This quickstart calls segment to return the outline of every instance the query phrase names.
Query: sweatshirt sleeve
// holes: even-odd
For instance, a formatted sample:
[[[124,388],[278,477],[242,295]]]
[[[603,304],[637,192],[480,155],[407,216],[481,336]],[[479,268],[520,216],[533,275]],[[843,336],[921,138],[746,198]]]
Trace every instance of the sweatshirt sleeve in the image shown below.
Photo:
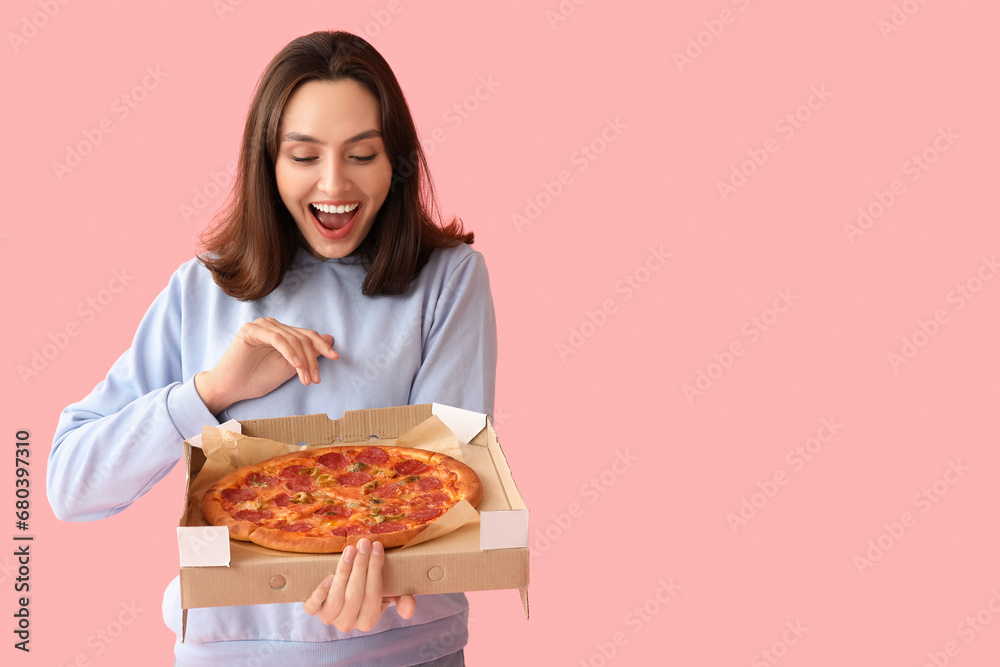
[[[94,520],[111,516],[125,509],[168,473],[181,457],[183,440],[200,433],[203,426],[218,423],[195,390],[193,377],[182,378],[182,322],[183,282],[176,272],[167,287],[156,299],[140,323],[131,347],[115,363],[104,380],[86,398],[66,408],[60,415],[47,467],[47,492],[50,503],[58,519],[72,521]]]
[[[497,349],[496,320],[485,261],[480,253],[472,252],[459,263],[448,278],[434,305],[428,334],[423,345],[421,365],[414,378],[410,394],[410,404],[436,402],[492,415],[494,407]]]

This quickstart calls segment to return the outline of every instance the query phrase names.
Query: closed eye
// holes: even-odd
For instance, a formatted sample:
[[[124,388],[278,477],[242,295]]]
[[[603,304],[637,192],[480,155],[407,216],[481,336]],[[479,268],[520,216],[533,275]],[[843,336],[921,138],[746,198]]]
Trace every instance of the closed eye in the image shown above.
[[[378,152],[368,156],[351,156],[351,159],[360,163],[367,163],[373,161],[378,156]],[[291,158],[295,163],[306,164],[314,162],[317,158],[315,157],[299,157],[291,156]]]

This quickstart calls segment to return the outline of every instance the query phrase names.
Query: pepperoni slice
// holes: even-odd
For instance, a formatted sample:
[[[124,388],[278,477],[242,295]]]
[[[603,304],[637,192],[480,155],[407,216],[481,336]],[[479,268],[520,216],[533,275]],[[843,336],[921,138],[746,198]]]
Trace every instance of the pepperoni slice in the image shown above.
[[[290,495],[286,493],[282,493],[277,495],[273,498],[274,505],[278,507],[286,507],[290,505]]]
[[[244,479],[243,484],[248,487],[255,486],[273,486],[279,482],[279,478],[271,476],[267,476],[257,472],[255,472],[247,475]]]
[[[428,505],[442,505],[448,503],[449,498],[446,494],[440,493],[435,494],[427,494],[420,497],[419,500]]]
[[[280,472],[280,478],[287,480],[296,478],[300,476],[300,471],[307,467],[303,465],[293,465],[285,468]]]
[[[301,492],[309,492],[315,490],[315,480],[309,475],[297,475],[299,476],[286,480],[285,485],[290,491]]]
[[[403,511],[402,506],[395,504],[388,505],[382,506],[382,515],[388,517],[392,517],[401,514]]]
[[[271,518],[273,514],[269,511],[263,510],[241,510],[233,515],[236,520],[246,521],[258,524],[265,519]]]
[[[410,521],[421,523],[426,522],[439,516],[442,514],[442,510],[437,508],[423,508],[421,509],[413,510],[407,513],[405,518]]]
[[[318,464],[330,469],[337,470],[344,470],[351,462],[350,457],[338,452],[332,452],[320,456],[317,460]]]
[[[398,484],[392,483],[388,483],[378,487],[372,492],[374,496],[381,498],[387,498],[397,494],[400,488]]]
[[[327,505],[315,511],[315,514],[321,516],[331,516],[348,517],[353,513],[353,509],[348,507],[332,505]]]
[[[253,489],[243,488],[238,489],[228,488],[221,491],[221,496],[224,500],[235,503],[256,499],[256,493]]]
[[[378,447],[367,447],[355,456],[355,461],[362,462],[371,465],[379,465],[385,462],[389,459],[388,453],[384,450]]]
[[[405,530],[406,528],[405,524],[390,522],[384,522],[370,528],[370,532],[374,534],[381,534],[395,532]]]
[[[411,475],[419,473],[427,469],[427,465],[419,461],[411,459],[407,459],[396,463],[393,467],[396,472],[401,475]]]
[[[359,471],[360,472],[352,472],[342,475],[337,478],[338,482],[343,486],[348,487],[356,487],[361,486],[372,480],[372,476],[368,473]]]
[[[350,525],[346,526],[342,526],[332,529],[331,534],[344,537],[362,532],[362,528],[357,525]]]
[[[441,481],[435,477],[426,477],[419,480],[416,487],[421,491],[429,491],[442,486]]]
[[[311,527],[310,523],[303,522],[299,522],[279,527],[281,530],[287,532],[303,532],[308,531]]]

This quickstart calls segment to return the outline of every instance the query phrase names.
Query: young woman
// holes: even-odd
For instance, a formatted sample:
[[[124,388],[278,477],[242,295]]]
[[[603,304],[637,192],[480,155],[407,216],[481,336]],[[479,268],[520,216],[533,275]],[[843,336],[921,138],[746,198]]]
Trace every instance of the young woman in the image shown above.
[[[206,253],[180,266],[140,323],[133,344],[90,395],[62,412],[47,469],[49,496],[57,516],[65,520],[96,520],[121,512],[162,478],[179,461],[182,441],[226,420],[320,413],[338,416],[346,410],[434,402],[492,413],[496,358],[495,320],[485,264],[456,220],[444,228],[435,225],[433,190],[411,116],[396,79],[383,58],[364,40],[343,32],[318,32],[294,40],[272,60],[259,82],[246,123],[233,195],[205,240]],[[467,642],[467,601],[462,594],[383,599],[381,592],[382,545],[364,540],[343,553],[336,568],[303,604],[262,605],[189,610],[185,642],[175,644],[177,663],[185,667],[230,664],[357,665],[464,664],[461,652],[441,656],[441,645],[459,649]],[[168,625],[180,636],[179,584],[175,578],[165,592],[164,615]]]

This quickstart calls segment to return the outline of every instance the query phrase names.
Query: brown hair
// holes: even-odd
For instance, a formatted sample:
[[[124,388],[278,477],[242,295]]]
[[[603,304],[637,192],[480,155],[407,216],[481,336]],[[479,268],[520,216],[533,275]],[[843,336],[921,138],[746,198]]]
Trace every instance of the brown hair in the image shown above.
[[[286,102],[298,85],[310,80],[335,81],[353,78],[376,98],[380,111],[382,137],[393,171],[390,189],[367,235],[355,252],[368,271],[361,291],[367,296],[403,293],[425,265],[433,250],[473,242],[474,234],[465,232],[456,217],[444,228],[434,223],[438,216],[432,181],[408,106],[396,78],[383,57],[366,41],[350,33],[322,31],[299,37],[282,49],[271,61],[259,80],[245,126],[233,189],[228,200],[201,238],[206,252],[200,259],[212,272],[216,282],[227,294],[241,300],[261,299],[279,286],[298,249],[307,244],[278,193],[274,166],[278,155],[280,122]]]

